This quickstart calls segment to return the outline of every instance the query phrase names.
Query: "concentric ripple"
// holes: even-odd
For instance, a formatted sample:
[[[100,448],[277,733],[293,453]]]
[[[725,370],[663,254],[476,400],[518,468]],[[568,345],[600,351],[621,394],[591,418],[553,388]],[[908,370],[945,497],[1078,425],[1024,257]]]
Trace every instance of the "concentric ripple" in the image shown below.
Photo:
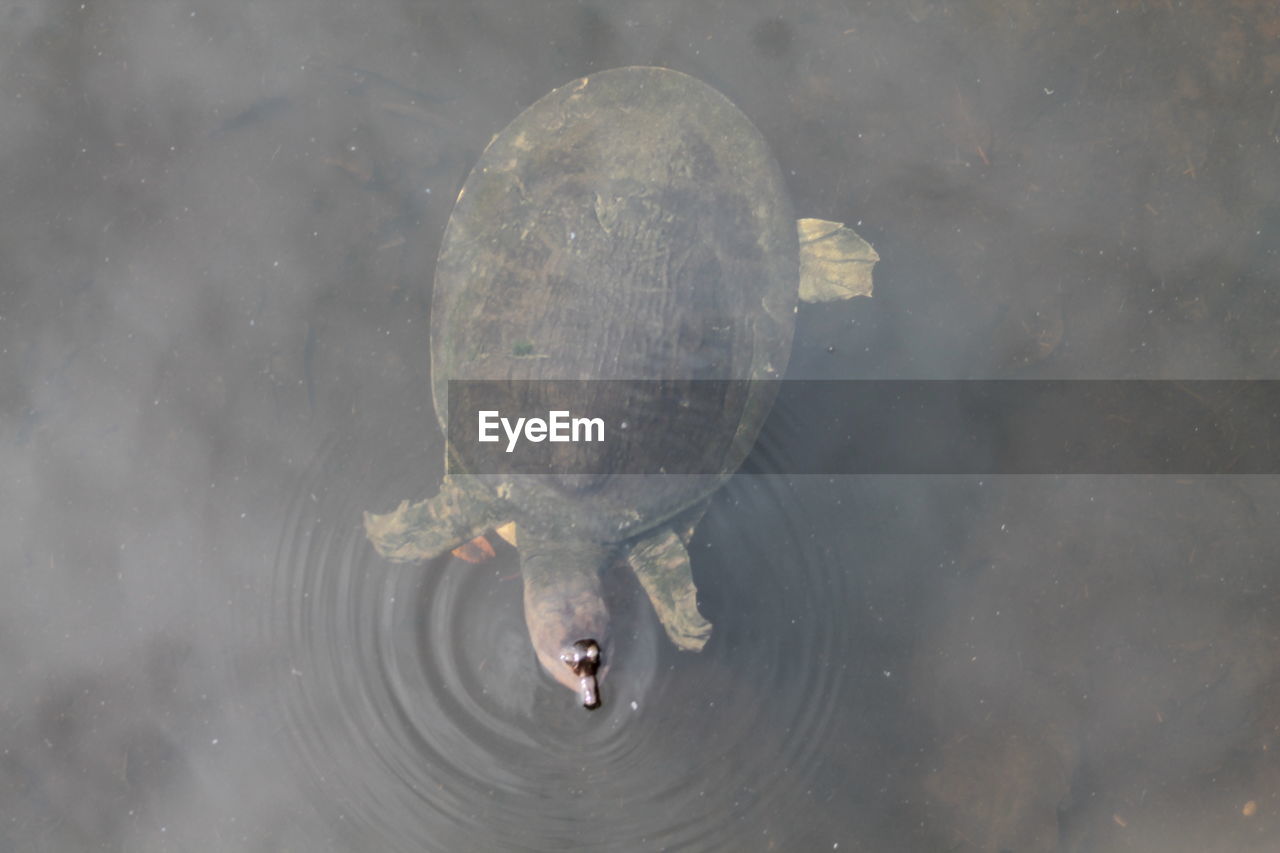
[[[716,499],[691,547],[704,612],[717,627],[702,654],[679,653],[667,641],[637,583],[621,565],[605,574],[615,631],[610,672],[603,686],[604,708],[590,713],[539,669],[525,630],[517,555],[509,548],[480,566],[448,558],[402,567],[382,561],[365,541],[359,521],[363,510],[388,508],[438,477],[439,464],[425,454],[378,459],[352,439],[330,440],[296,486],[277,559],[266,629],[287,663],[278,676],[281,711],[299,771],[312,781],[319,812],[335,821],[335,836],[353,849],[406,850],[717,849],[759,842],[762,826],[776,842],[807,825],[806,811],[820,808],[807,787],[829,739],[842,736],[844,656],[848,653],[844,566],[817,557],[819,532],[808,528],[792,482],[777,476],[737,477]]]

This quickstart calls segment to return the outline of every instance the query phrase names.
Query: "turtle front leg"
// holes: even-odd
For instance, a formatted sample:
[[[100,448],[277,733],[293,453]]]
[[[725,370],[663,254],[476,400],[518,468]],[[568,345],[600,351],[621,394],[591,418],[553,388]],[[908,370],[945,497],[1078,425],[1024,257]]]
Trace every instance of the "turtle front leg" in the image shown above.
[[[409,562],[434,558],[509,520],[507,509],[502,500],[481,486],[446,476],[436,497],[415,503],[404,501],[391,513],[379,515],[364,512],[364,524],[367,537],[381,556],[396,562]]]
[[[628,562],[647,594],[668,636],[678,648],[690,651],[701,651],[710,636],[712,625],[698,612],[696,600],[697,590],[692,577],[689,556],[681,536],[669,525],[664,525],[649,535],[638,540],[627,551]]]

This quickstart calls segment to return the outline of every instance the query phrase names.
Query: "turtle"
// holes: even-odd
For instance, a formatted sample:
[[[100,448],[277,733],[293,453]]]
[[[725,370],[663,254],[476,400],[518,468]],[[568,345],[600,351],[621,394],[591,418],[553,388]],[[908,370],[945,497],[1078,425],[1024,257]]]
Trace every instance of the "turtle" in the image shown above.
[[[450,380],[652,380],[676,395],[688,380],[727,380],[724,393],[673,422],[633,428],[623,455],[597,455],[586,474],[486,476],[450,465],[436,496],[363,518],[366,535],[381,556],[397,562],[431,560],[496,529],[519,550],[526,622],[536,659],[554,680],[578,693],[584,708],[598,708],[612,650],[600,571],[624,559],[648,596],[667,635],[680,650],[700,651],[713,630],[700,612],[686,546],[714,491],[737,470],[756,439],[789,361],[798,303],[870,295],[875,249],[838,222],[794,218],[782,174],[761,133],[727,97],[694,77],[667,68],[635,66],[597,72],[557,88],[528,107],[492,139],[465,180],[446,227],[436,266],[430,328],[432,397],[445,433]],[[690,453],[711,461],[709,472],[684,476],[632,476],[620,474],[638,453],[652,460]],[[636,401],[608,382],[595,405],[613,417],[635,414]]]

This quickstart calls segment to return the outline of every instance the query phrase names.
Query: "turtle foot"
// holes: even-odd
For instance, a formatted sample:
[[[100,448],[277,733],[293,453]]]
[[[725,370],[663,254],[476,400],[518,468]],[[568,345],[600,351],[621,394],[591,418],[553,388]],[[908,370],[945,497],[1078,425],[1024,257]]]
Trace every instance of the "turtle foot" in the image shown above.
[[[363,513],[365,533],[380,555],[394,562],[409,562],[431,559],[472,540],[487,530],[507,520],[501,517],[503,507],[495,496],[476,487],[468,487],[446,476],[439,493],[433,498],[415,503],[403,500],[393,512],[385,514]]]
[[[872,270],[880,258],[873,247],[852,230],[837,222],[815,219],[800,219],[797,223],[800,245],[800,273],[799,296],[801,301],[809,303],[842,300],[858,296],[871,296],[873,291]]]
[[[646,592],[667,635],[678,648],[689,651],[700,651],[705,645],[712,631],[712,625],[697,610],[697,590],[692,577],[688,553],[680,536],[667,525],[632,546],[627,555],[629,564]]]

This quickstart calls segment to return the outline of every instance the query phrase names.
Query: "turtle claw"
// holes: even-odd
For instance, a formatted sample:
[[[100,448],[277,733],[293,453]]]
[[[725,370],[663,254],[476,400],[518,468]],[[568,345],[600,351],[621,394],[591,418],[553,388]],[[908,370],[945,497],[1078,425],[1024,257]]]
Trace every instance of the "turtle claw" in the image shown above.
[[[669,638],[680,650],[699,651],[705,646],[713,626],[697,610],[697,590],[692,577],[689,556],[681,537],[669,526],[664,526],[632,545],[627,554],[628,562],[647,594]]]
[[[496,557],[496,552],[490,536],[481,535],[453,549],[451,553],[456,557],[462,560],[473,564],[477,564],[485,562]],[[516,526],[514,522],[509,522],[496,528],[493,533],[512,547],[517,547]]]
[[[486,536],[481,535],[455,548],[451,552],[454,556],[466,562],[474,564],[482,563],[496,556],[496,552]]]

